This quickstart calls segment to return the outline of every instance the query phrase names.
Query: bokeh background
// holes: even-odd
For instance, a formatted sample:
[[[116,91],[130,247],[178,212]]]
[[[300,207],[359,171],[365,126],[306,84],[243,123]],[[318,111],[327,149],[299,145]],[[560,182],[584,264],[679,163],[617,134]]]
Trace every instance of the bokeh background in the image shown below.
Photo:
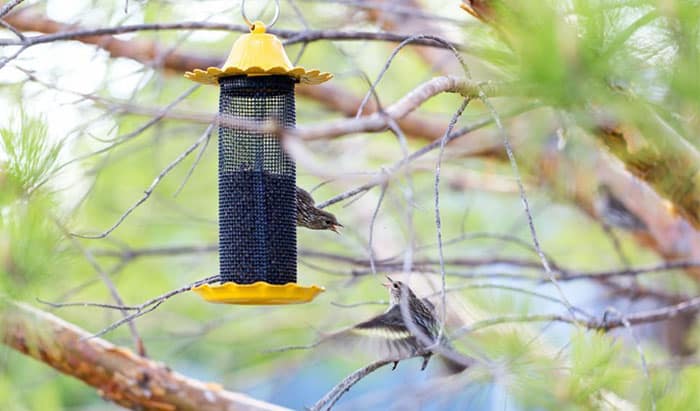
[[[420,358],[402,362],[394,372],[385,366],[358,383],[338,402],[336,409],[505,410],[576,409],[695,409],[700,403],[695,310],[604,332],[554,318],[571,318],[565,302],[588,313],[592,324],[687,301],[697,295],[699,241],[695,197],[700,66],[698,3],[691,1],[613,0],[545,2],[473,1],[467,14],[457,1],[351,1],[282,0],[278,28],[287,40],[307,30],[436,35],[458,45],[468,73],[451,52],[437,47],[410,46],[399,52],[375,89],[379,104],[385,109],[431,78],[452,75],[500,85],[488,101],[472,100],[454,129],[470,128],[446,146],[440,167],[439,204],[448,301],[447,332],[459,352],[484,360],[460,376],[448,376],[438,360],[420,373]],[[218,88],[191,84],[170,57],[222,61],[240,33],[233,30],[139,30],[93,40],[65,38],[21,48],[22,37],[5,28],[0,33],[0,294],[51,312],[93,333],[121,318],[119,312],[93,307],[51,308],[37,301],[115,303],[101,275],[108,276],[127,305],[135,305],[218,272],[217,251],[216,132],[202,140],[208,125],[200,120],[217,112]],[[297,410],[312,404],[348,374],[377,358],[371,353],[342,346],[280,351],[276,349],[313,343],[322,335],[367,319],[385,310],[384,273],[408,280],[418,293],[439,300],[441,274],[435,204],[437,150],[432,150],[398,171],[392,165],[441,137],[464,97],[440,92],[399,123],[400,137],[388,130],[297,141],[298,181],[319,203],[388,174],[387,183],[328,207],[344,226],[342,233],[298,229],[300,283],[323,285],[327,290],[312,303],[298,306],[252,307],[207,304],[192,292],[177,295],[134,323],[150,357],[188,376]],[[242,24],[239,1],[208,0],[92,1],[24,1],[2,19],[29,39],[59,31],[176,22]],[[335,74],[333,81],[317,89],[299,88],[296,119],[301,131],[353,116],[359,102],[383,69],[397,43],[369,39],[293,41],[285,47],[293,62]],[[8,410],[118,410],[85,385],[5,346],[0,349],[0,408]],[[537,238],[551,269],[545,270],[535,247],[517,181],[523,183]],[[152,193],[105,238],[85,239],[71,234],[100,234],[114,223],[152,187]],[[124,325],[102,337],[134,350],[133,333]],[[270,17],[275,2],[249,0],[249,14]],[[162,171],[198,139],[205,141],[165,176]],[[502,138],[510,140],[519,170],[515,174]],[[371,98],[366,113],[377,112],[377,100]],[[494,111],[504,128],[495,126]]]

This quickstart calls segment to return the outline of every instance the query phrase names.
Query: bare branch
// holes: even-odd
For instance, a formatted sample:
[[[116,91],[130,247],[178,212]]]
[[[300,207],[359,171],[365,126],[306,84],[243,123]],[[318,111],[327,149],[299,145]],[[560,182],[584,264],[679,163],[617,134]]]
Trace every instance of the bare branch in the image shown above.
[[[318,401],[313,406],[309,407],[309,411],[320,411],[324,409],[330,410],[333,406],[340,398],[345,393],[354,385],[367,375],[388,364],[394,362],[394,360],[380,360],[372,363],[354,372],[344,379]]]
[[[82,42],[88,44],[93,44],[107,51],[114,57],[126,57],[145,64],[149,64],[159,56],[164,55],[160,52],[161,46],[154,42],[140,39],[124,40],[107,35],[77,38]],[[344,89],[330,84],[323,84],[309,87],[301,86],[297,89],[298,94],[317,101],[327,108],[341,113],[347,116],[354,116],[360,103],[360,98]],[[8,18],[8,22],[21,31],[32,31],[59,35],[66,32],[73,32],[85,29],[52,20],[41,14],[26,12],[12,14]],[[171,51],[162,60],[162,67],[169,70],[180,72],[212,66],[219,66],[223,61],[222,57],[203,56],[190,53]],[[445,126],[445,122],[414,114],[397,122],[408,135],[424,137],[433,139],[441,137]],[[17,55],[23,51],[19,50]]]
[[[104,283],[113,299],[119,307],[124,307],[124,302],[114,283],[106,272],[101,267],[91,252],[83,247],[75,238],[71,238],[69,234],[66,233],[72,244],[79,249],[89,263],[98,274],[102,282]],[[145,346],[141,337],[133,321],[129,320],[127,322],[134,341],[135,347],[139,355],[143,356],[147,355]],[[125,319],[128,317],[127,309],[120,308],[119,310]],[[61,229],[66,232],[65,227],[61,226]]]
[[[453,116],[444,135],[440,140],[440,147],[435,167],[434,188],[433,192],[434,198],[434,214],[437,238],[439,262],[439,266],[441,281],[441,286],[442,316],[443,322],[440,329],[440,337],[444,331],[444,320],[447,316],[446,288],[446,278],[445,263],[442,239],[442,229],[439,198],[440,190],[440,176],[441,164],[446,144],[450,134],[454,128],[459,119],[471,100],[471,97],[465,97],[457,110]]]
[[[1,18],[10,12],[14,8],[21,3],[22,3],[23,0],[11,0],[6,3],[0,9],[0,18]]]
[[[471,81],[463,77],[451,76],[440,76],[432,79],[418,86],[395,103],[385,109],[384,114],[379,112],[356,118],[317,124],[310,126],[300,126],[297,130],[298,134],[305,140],[327,139],[355,133],[386,130],[388,126],[387,116],[392,119],[399,121],[415,110],[426,101],[432,97],[443,92],[457,93],[465,97],[477,97],[479,92],[479,87],[483,87],[490,96],[499,96],[505,93],[517,93],[517,89],[513,84]]]
[[[93,335],[88,338],[94,338],[99,337],[113,330],[126,323],[128,323],[137,318],[153,311],[170,298],[182,293],[189,291],[193,288],[203,284],[212,282],[217,280],[220,276],[214,275],[194,282],[186,286],[173,290],[135,306],[112,305],[99,303],[85,302],[58,303],[54,302],[49,302],[42,300],[37,300],[42,303],[49,305],[54,308],[58,308],[82,306],[98,307],[102,308],[124,310],[135,311],[129,314]]]
[[[609,319],[606,314],[598,318],[585,320],[578,318],[556,314],[534,314],[501,316],[476,322],[459,330],[455,333],[455,337],[474,332],[474,331],[488,327],[501,324],[520,322],[561,322],[583,327],[589,329],[601,330],[606,331],[617,328],[664,321],[686,313],[696,313],[700,308],[700,297],[695,297],[677,304],[661,307],[656,309],[641,311],[634,313],[625,315],[615,319]]]
[[[71,233],[72,236],[81,238],[92,239],[99,239],[107,237],[111,233],[139,206],[145,202],[149,198],[153,191],[160,182],[168,173],[191,153],[208,138],[214,125],[212,123],[199,138],[160,172],[152,182],[150,186],[144,191],[144,195],[127,209],[117,220],[113,225],[106,230],[98,234],[85,234]]]
[[[385,178],[390,177],[411,162],[431,151],[440,147],[441,140],[437,140],[412,153],[407,157],[395,163],[389,167],[385,168],[386,172],[381,177],[363,185],[348,191],[340,194],[317,205],[320,208],[325,208],[331,205],[355,196],[382,184]],[[466,135],[472,131],[485,127],[493,123],[493,118],[486,118],[450,133],[446,140],[446,144],[456,139]],[[516,109],[506,114],[508,116],[514,116],[533,108],[533,106],[524,106]],[[349,121],[358,121],[363,119],[354,119]],[[366,117],[369,118],[375,116],[373,115]]]
[[[86,40],[91,42],[97,37],[108,36],[145,31],[168,31],[187,30],[224,31],[246,33],[251,30],[245,25],[197,21],[188,21],[184,22],[139,24],[87,29],[62,30],[56,33],[29,37],[22,40],[0,40],[0,46],[31,46],[53,42],[72,40]],[[369,40],[399,43],[413,37],[389,32],[362,31],[320,30],[307,29],[299,31],[268,28],[267,32],[284,39],[284,45],[315,42],[320,40],[341,41],[362,41]],[[482,53],[487,51],[474,47],[468,47],[458,43],[442,42],[427,38],[411,40],[413,44],[423,46],[437,48],[445,48],[452,47],[460,51]],[[40,19],[44,16],[28,11],[22,11],[11,16],[13,21],[29,19]],[[0,17],[5,14],[1,13],[9,4],[0,9]],[[492,50],[487,50],[491,54],[497,53]],[[23,0],[14,0],[16,4]],[[28,27],[27,31],[35,31]]]

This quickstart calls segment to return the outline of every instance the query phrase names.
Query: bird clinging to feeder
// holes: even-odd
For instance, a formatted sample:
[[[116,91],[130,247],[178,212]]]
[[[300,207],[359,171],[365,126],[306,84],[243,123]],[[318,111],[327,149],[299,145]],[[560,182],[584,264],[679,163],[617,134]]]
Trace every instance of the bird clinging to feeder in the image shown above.
[[[297,186],[296,190],[297,202],[297,225],[314,230],[331,230],[339,234],[338,227],[343,227],[343,225],[339,223],[334,215],[316,207],[312,196],[306,191]]]
[[[219,242],[220,284],[205,284],[192,289],[208,301],[235,304],[287,304],[308,302],[324,290],[316,285],[307,287],[297,285],[297,243],[296,238],[297,206],[296,170],[294,161],[284,150],[276,132],[264,126],[274,121],[281,128],[295,128],[295,104],[294,87],[296,83],[319,84],[330,79],[332,74],[292,66],[280,40],[273,35],[266,33],[266,25],[259,21],[252,22],[242,13],[252,32],[243,35],[235,42],[228,58],[222,68],[214,67],[185,73],[185,77],[196,82],[220,86],[219,114],[233,120],[219,124],[218,155],[219,217]],[[276,21],[279,11],[278,7],[271,25]]]

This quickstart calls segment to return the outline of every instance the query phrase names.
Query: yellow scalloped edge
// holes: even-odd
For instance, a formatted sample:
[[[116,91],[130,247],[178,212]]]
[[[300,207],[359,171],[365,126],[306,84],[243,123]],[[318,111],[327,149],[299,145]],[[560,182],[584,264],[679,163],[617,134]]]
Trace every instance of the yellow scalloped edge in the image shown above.
[[[191,72],[186,72],[184,77],[190,80],[204,84],[217,84],[220,77],[240,75],[258,76],[263,75],[287,75],[296,79],[305,84],[313,85],[320,84],[331,79],[334,76],[330,73],[322,72],[318,70],[307,70],[301,67],[296,67],[289,69],[279,66],[266,69],[255,66],[243,70],[236,67],[228,67],[224,69],[216,67],[210,67],[205,70],[199,69],[195,69]]]
[[[213,303],[228,304],[251,305],[273,305],[296,304],[304,303],[312,301],[316,296],[325,290],[325,288],[314,285],[308,287],[300,286],[294,283],[288,283],[284,285],[275,285],[260,281],[250,284],[239,284],[231,282],[216,285],[208,284],[200,285],[191,289],[205,300]]]

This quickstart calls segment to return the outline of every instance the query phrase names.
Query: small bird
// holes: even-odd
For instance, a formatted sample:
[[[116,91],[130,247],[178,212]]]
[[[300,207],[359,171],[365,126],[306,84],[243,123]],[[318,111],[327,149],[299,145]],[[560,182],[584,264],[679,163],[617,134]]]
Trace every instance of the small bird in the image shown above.
[[[367,321],[355,325],[351,330],[355,333],[369,337],[377,337],[383,339],[392,354],[397,354],[402,357],[415,355],[424,352],[421,370],[425,369],[432,354],[428,347],[435,344],[439,331],[439,323],[436,318],[434,305],[426,299],[419,299],[407,285],[400,281],[395,281],[387,276],[389,282],[382,285],[388,288],[390,295],[390,305],[386,312]],[[401,310],[401,301],[405,298],[408,305],[408,312],[416,328],[433,343],[427,345],[413,334],[405,322]],[[399,361],[395,361],[392,369],[396,368]]]
[[[331,230],[338,233],[338,227],[344,227],[339,223],[334,215],[326,211],[317,208],[311,195],[303,189],[297,186],[296,191],[297,217],[297,226],[300,226],[315,230]]]
[[[354,326],[343,334],[354,334],[371,340],[375,343],[379,343],[379,348],[392,358],[407,358],[419,355],[423,357],[421,370],[425,370],[436,346],[451,348],[445,336],[440,334],[440,324],[437,318],[435,306],[426,298],[420,299],[404,282],[391,280],[387,275],[388,283],[382,284],[389,289],[390,297],[390,306],[384,313]],[[401,305],[404,298],[408,307],[408,313],[415,327],[425,338],[418,338],[406,323],[402,314]],[[468,368],[462,364],[447,358],[442,358],[451,373],[458,373]],[[397,367],[399,361],[394,361],[392,370]]]
[[[299,346],[291,346],[270,351],[282,351],[313,348],[325,343],[343,346],[348,349],[361,347],[364,351],[375,352],[383,358],[393,360],[392,370],[396,369],[399,360],[419,356],[423,357],[421,371],[426,368],[430,359],[438,346],[448,349],[453,349],[444,335],[440,335],[440,324],[437,318],[435,306],[426,298],[420,299],[404,282],[391,280],[387,275],[388,283],[382,284],[389,290],[390,296],[389,308],[382,314],[353,326],[342,330],[322,335],[321,339],[309,345]],[[467,367],[464,362],[470,362],[468,358],[463,358],[460,362],[442,356],[443,363],[451,374],[463,372]],[[407,325],[402,314],[402,303],[405,299],[409,315],[412,320],[411,326]],[[422,336],[418,338],[411,330],[418,330]]]
[[[641,220],[638,216],[628,209],[622,201],[616,197],[609,186],[603,184],[598,187],[598,197],[595,204],[596,209],[602,221],[610,226],[624,229],[630,231],[646,231],[648,228],[645,222]]]

